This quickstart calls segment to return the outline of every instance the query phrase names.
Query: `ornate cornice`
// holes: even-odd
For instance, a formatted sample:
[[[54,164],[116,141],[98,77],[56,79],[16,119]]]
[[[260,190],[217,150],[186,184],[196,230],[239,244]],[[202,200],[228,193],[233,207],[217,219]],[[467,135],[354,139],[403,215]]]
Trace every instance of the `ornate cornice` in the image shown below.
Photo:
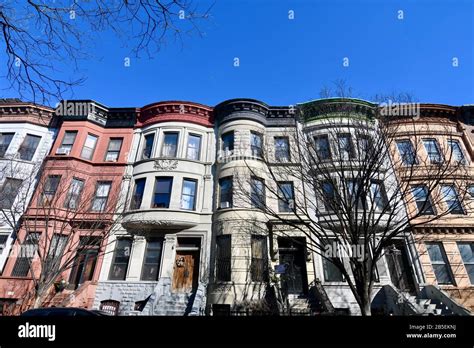
[[[183,101],[165,101],[147,105],[141,108],[138,115],[136,127],[141,127],[160,122],[169,121],[188,122],[197,124],[208,127],[213,126],[213,111],[211,107],[196,103]]]
[[[30,123],[42,126],[52,126],[55,120],[54,110],[48,107],[19,101],[14,101],[10,103],[6,102],[0,103],[0,122],[10,123],[23,122]]]
[[[377,104],[372,103],[364,100],[352,98],[330,98],[326,99],[321,99],[298,104],[297,105],[298,109],[303,120],[307,122],[317,119],[329,117],[333,117],[335,115],[344,115],[345,113],[348,115],[362,115],[369,118],[375,117],[377,113]]]
[[[425,234],[423,235],[430,234],[474,234],[474,226],[431,226],[428,225],[424,226],[418,226],[412,229],[415,234]]]
[[[290,106],[270,106],[260,101],[253,99],[231,99],[218,104],[214,109],[216,120],[221,124],[235,120],[244,119],[255,121],[267,126],[285,126],[294,124],[295,114],[294,108]]]

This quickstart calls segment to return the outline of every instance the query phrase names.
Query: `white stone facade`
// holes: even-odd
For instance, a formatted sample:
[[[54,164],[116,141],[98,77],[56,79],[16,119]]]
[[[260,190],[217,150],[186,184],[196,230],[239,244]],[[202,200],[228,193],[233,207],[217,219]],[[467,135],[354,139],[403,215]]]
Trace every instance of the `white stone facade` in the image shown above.
[[[190,303],[190,296],[198,290],[204,294],[208,280],[211,234],[213,190],[213,179],[212,166],[215,156],[214,129],[196,124],[170,121],[156,123],[146,127],[136,129],[129,157],[129,163],[124,180],[122,199],[125,203],[124,216],[121,229],[110,238],[104,259],[94,306],[100,308],[101,302],[109,300],[120,301],[120,315],[151,314],[160,314],[183,315]],[[111,271],[114,261],[117,238],[132,238],[128,266],[123,280],[111,280]],[[148,240],[158,240],[161,245],[159,260],[159,269],[153,281],[143,279]],[[178,276],[173,273],[179,272],[179,265],[181,254],[185,263],[193,262],[192,268],[184,272],[193,272],[193,287],[180,288]],[[167,207],[157,207],[158,178],[172,178],[171,189],[166,203]],[[165,137],[167,133],[177,134],[176,150],[175,154],[163,154],[166,148]],[[133,206],[133,201],[138,180],[144,180],[143,194],[140,204]],[[194,183],[194,204],[190,205],[191,198],[183,196],[189,190],[183,186],[187,179]],[[134,311],[135,303],[146,299],[151,295],[153,296],[144,310]],[[194,148],[189,150],[190,136],[198,136],[200,140],[199,151]],[[145,157],[146,137],[153,134],[154,138],[151,150]],[[193,261],[187,258],[192,255]],[[204,298],[200,300],[204,306]],[[168,306],[167,301],[174,304]],[[197,306],[197,300],[192,301]]]
[[[23,180],[13,204],[14,210],[7,208],[0,215],[0,237],[3,241],[0,251],[0,272],[2,271],[11,248],[15,239],[15,235],[14,230],[19,226],[12,226],[14,222],[18,222],[20,217],[26,209],[28,205],[36,185],[38,172],[44,159],[49,153],[56,133],[56,129],[49,126],[51,115],[44,115],[40,122],[32,122],[26,113],[12,118],[10,113],[3,112],[0,116],[0,134],[14,134],[4,154],[0,159],[0,187],[4,187],[5,181],[9,178]],[[39,141],[33,154],[29,154],[28,159],[21,159],[19,152],[20,148],[28,135],[38,137]],[[8,120],[2,118],[8,115]],[[19,105],[13,105],[15,109]]]

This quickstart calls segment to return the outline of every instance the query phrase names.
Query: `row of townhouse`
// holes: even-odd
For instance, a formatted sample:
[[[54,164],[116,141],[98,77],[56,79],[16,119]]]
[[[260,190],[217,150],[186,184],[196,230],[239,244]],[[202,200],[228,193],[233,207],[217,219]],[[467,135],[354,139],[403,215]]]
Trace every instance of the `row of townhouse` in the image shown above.
[[[337,217],[306,182],[296,175],[269,178],[264,163],[275,163],[284,168],[300,163],[304,155],[294,148],[297,133],[313,139],[319,160],[335,161],[335,154],[348,161],[359,150],[358,123],[342,125],[341,132],[334,135],[328,129],[338,127],[334,111],[349,106],[351,113],[372,116],[380,106],[357,99],[326,99],[299,104],[296,108],[304,111],[304,117],[298,117],[294,107],[273,107],[253,99],[232,99],[213,107],[182,101],[159,102],[139,108],[109,108],[91,100],[64,101],[60,111],[15,100],[3,100],[0,106],[1,203],[3,218],[0,222],[0,303],[5,313],[19,311],[35,284],[35,276],[47,263],[37,264],[38,255],[20,253],[26,244],[40,250],[48,250],[61,261],[72,259],[71,265],[62,269],[54,284],[63,279],[64,287],[51,287],[46,305],[94,308],[120,315],[190,315],[239,313],[268,295],[268,284],[274,281],[278,265],[287,265],[285,277],[276,278],[285,289],[288,303],[295,311],[321,312],[329,308],[342,313],[361,314],[358,305],[344,278],[331,264],[308,246],[308,235],[277,220],[259,207],[263,203],[282,216],[291,216],[294,202],[313,203],[312,213],[316,219],[337,222]],[[465,313],[465,308],[473,310],[474,268],[474,220],[469,209],[474,186],[470,186],[474,155],[474,108],[421,103],[418,118],[396,118],[390,135],[394,137],[391,162],[419,166],[410,176],[404,175],[404,168],[393,165],[381,170],[390,174],[372,184],[382,201],[393,187],[414,182],[413,201],[399,217],[409,219],[412,209],[423,209],[410,231],[386,246],[387,252],[377,263],[377,280],[373,290],[374,303],[382,302],[391,313],[398,313],[394,297],[402,298],[415,313],[421,303],[445,304],[442,313]],[[423,185],[429,177],[422,163],[437,164],[447,147],[464,170],[452,174],[453,182],[441,185],[449,200],[433,200]],[[443,204],[449,205],[449,213],[435,220],[429,219],[444,209]],[[262,189],[271,178],[278,183],[275,191]],[[468,192],[467,198],[461,201],[459,182]],[[246,182],[250,187],[251,200],[244,198]]]

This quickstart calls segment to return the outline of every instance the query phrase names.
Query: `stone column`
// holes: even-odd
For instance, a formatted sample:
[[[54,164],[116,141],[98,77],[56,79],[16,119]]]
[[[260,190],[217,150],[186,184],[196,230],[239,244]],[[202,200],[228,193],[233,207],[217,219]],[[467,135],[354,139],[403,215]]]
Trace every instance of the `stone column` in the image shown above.
[[[141,276],[141,271],[146,245],[146,241],[145,237],[141,236],[135,236],[134,241],[133,239],[132,249],[130,257],[129,268],[127,279],[127,281],[139,281]]]
[[[163,245],[163,255],[160,274],[160,278],[172,278],[174,266],[175,252],[176,245],[177,239],[176,234],[166,234]]]

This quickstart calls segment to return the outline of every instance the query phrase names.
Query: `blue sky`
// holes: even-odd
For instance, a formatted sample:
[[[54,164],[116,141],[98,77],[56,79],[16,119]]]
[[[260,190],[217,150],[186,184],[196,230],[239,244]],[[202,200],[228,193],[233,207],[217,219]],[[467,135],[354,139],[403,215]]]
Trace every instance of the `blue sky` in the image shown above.
[[[271,105],[288,105],[317,98],[322,87],[342,78],[357,91],[359,97],[368,99],[376,93],[408,92],[414,95],[418,101],[458,105],[474,103],[474,2],[457,0],[446,1],[334,0],[216,0],[211,12],[211,18],[200,25],[205,37],[192,36],[184,38],[183,45],[175,45],[171,42],[151,59],[146,58],[136,59],[132,57],[130,67],[124,67],[124,57],[130,57],[128,48],[110,34],[103,34],[91,52],[96,58],[81,63],[80,68],[87,81],[81,86],[76,88],[74,98],[94,99],[108,106],[140,106],[162,100],[188,100],[210,105],[214,105],[226,99],[243,97],[259,99]],[[343,57],[349,58],[349,67],[343,67]],[[455,56],[459,62],[459,67],[453,67],[452,61]],[[288,19],[288,10],[293,10],[295,19]],[[233,67],[236,56],[240,61],[240,67]],[[212,2],[198,1],[202,8]],[[403,11],[403,20],[397,18],[399,9]]]

